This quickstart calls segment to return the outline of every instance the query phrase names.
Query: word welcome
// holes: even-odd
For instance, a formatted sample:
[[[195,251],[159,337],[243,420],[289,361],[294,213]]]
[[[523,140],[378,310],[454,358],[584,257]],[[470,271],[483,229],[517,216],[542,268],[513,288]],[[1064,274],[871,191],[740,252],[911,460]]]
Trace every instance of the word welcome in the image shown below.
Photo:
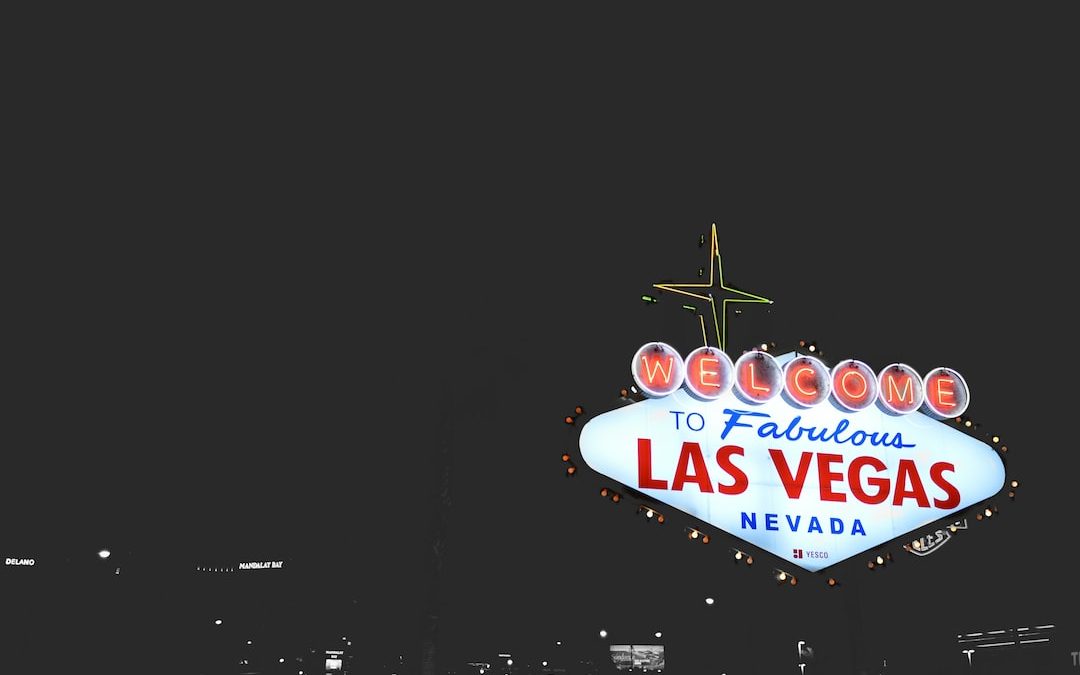
[[[781,395],[794,407],[809,408],[819,405],[830,399],[847,411],[856,412],[876,404],[888,412],[900,415],[922,410],[939,419],[962,415],[968,406],[969,392],[966,382],[956,371],[943,367],[934,368],[923,377],[911,367],[901,363],[890,364],[876,374],[866,363],[853,359],[842,361],[831,369],[814,356],[799,355],[782,366],[772,355],[761,351],[749,351],[734,362],[722,351],[706,346],[695,349],[685,359],[671,346],[661,342],[643,344],[634,355],[631,366],[632,376],[639,389],[647,396],[657,399],[671,394],[681,387],[697,399],[707,401],[714,400],[733,390],[740,399],[750,403],[763,403]]]

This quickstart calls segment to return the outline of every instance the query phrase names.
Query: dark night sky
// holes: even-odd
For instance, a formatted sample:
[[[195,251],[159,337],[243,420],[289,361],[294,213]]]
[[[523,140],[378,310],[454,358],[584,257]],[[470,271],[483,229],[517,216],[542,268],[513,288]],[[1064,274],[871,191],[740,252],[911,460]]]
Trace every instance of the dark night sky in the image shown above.
[[[434,459],[448,443],[453,462],[441,633],[446,663],[509,649],[524,655],[559,640],[588,653],[602,627],[617,641],[640,641],[663,629],[672,667],[761,664],[789,668],[789,644],[805,637],[843,673],[854,650],[867,665],[885,655],[900,673],[953,657],[955,632],[1055,622],[1080,639],[1068,583],[1076,471],[1062,353],[1072,304],[1072,252],[1062,237],[1077,222],[1069,168],[1076,139],[1049,51],[998,63],[892,63],[877,71],[772,61],[753,71],[730,66],[709,84],[648,70],[639,81],[581,72],[573,63],[413,60],[392,76],[376,65],[350,97],[331,70],[221,69],[221,63],[186,66],[218,77],[182,96],[165,86],[127,126],[109,112],[131,95],[122,80],[95,89],[101,105],[75,113],[25,107],[31,141],[9,188],[17,195],[6,311],[4,555],[38,557],[41,569],[6,571],[2,583],[17,607],[5,614],[8,655],[25,658],[58,648],[70,662],[104,660],[129,673],[138,653],[186,664],[217,656],[249,632],[292,648],[349,633],[377,660],[398,649],[414,658],[424,608]],[[729,565],[726,534],[711,548],[685,542],[679,520],[655,529],[595,494],[603,481],[588,470],[568,481],[559,457],[573,437],[561,420],[577,403],[596,413],[612,407],[636,347],[659,338],[686,352],[699,342],[697,322],[672,302],[649,306],[638,299],[656,280],[689,278],[705,260],[696,238],[717,223],[728,282],[776,300],[731,319],[729,354],[768,340],[783,348],[814,338],[830,359],[854,356],[877,368],[892,361],[958,368],[973,390],[970,414],[1009,443],[1008,474],[1023,481],[1019,499],[939,553],[869,574],[856,558],[829,571],[851,583],[829,590],[816,580],[788,590],[773,587],[768,553],[753,569]],[[293,560],[290,575],[232,584],[189,579],[195,561],[263,557]],[[79,562],[107,544],[127,570],[118,583]],[[218,634],[206,628],[218,613],[229,620]]]

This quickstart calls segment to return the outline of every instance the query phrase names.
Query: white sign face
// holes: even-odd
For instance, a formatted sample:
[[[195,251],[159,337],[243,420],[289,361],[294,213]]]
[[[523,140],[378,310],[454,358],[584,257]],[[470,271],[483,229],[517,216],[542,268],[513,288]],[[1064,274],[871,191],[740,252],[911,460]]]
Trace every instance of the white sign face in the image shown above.
[[[990,446],[922,412],[899,415],[876,404],[854,412],[832,401],[812,407],[795,407],[779,396],[754,404],[729,391],[713,400],[700,400],[680,388],[669,395],[643,401],[607,412],[586,422],[579,439],[582,458],[594,470],[808,570],[817,571],[875,547],[995,495],[1005,483],[1004,463]],[[791,353],[778,359],[781,364],[797,356]]]

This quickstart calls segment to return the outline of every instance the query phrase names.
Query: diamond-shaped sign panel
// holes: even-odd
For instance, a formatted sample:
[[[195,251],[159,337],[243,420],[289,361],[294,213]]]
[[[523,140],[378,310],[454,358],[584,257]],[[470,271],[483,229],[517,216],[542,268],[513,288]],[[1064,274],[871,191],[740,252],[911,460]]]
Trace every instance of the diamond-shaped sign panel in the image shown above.
[[[582,428],[579,441],[582,458],[594,470],[808,570],[817,571],[875,547],[995,495],[1004,486],[1005,466],[992,447],[920,411],[901,416],[875,406],[854,413],[830,402],[811,408],[796,407],[780,396],[764,403],[747,403],[730,392],[712,401],[701,401],[680,390],[665,397],[646,400],[596,416]]]

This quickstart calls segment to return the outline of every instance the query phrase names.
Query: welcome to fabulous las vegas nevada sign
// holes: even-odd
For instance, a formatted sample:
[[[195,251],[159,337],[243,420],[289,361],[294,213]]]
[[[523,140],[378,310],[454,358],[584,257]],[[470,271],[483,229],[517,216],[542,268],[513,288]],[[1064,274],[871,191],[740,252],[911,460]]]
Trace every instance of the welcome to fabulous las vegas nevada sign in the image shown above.
[[[593,470],[810,571],[818,571],[994,496],[1005,483],[1005,465],[992,447],[942,421],[964,414],[971,395],[961,374],[947,367],[935,368],[923,376],[904,363],[889,364],[877,372],[861,361],[847,358],[830,368],[813,356],[794,352],[775,357],[763,351],[748,351],[733,362],[723,350],[724,331],[716,326],[718,348],[704,345],[683,356],[666,342],[647,342],[631,358],[631,375],[646,399],[593,417],[581,430],[579,444],[582,458]],[[728,303],[769,301],[737,290],[745,299],[724,300],[718,313],[709,288],[726,290],[720,269],[718,286],[710,273],[709,283],[663,286],[706,301],[718,325]],[[720,263],[714,225],[710,262]]]

